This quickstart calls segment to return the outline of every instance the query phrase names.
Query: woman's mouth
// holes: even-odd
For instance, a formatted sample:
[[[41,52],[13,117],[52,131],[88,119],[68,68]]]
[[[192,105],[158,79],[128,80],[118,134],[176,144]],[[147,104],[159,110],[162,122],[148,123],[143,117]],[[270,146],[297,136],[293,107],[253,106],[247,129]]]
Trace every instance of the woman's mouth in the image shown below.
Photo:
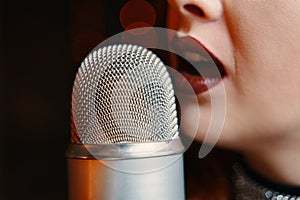
[[[171,41],[171,47],[177,54],[171,57],[175,57],[176,68],[184,77],[176,77],[174,81],[175,81],[175,89],[180,91],[184,93],[190,93],[187,91],[186,80],[190,84],[196,94],[203,93],[220,83],[225,76],[226,76],[226,72],[224,67],[220,60],[204,47],[196,40],[191,37],[181,37],[175,36]]]

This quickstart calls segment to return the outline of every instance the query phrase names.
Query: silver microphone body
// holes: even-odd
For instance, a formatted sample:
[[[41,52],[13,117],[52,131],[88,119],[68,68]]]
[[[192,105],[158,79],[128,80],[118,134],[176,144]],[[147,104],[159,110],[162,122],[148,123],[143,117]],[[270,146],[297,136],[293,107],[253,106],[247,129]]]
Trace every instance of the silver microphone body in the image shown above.
[[[129,156],[124,153],[117,158],[113,158],[111,155],[100,155],[96,158],[88,154],[90,153],[84,149],[90,147],[86,145],[74,144],[69,145],[68,155],[69,197],[70,200],[159,200],[185,200],[184,186],[183,159],[179,142],[174,140],[172,142],[163,144],[153,143],[148,143],[147,145],[165,146],[170,149],[161,149],[160,152],[140,152],[140,155],[133,155]],[[122,147],[119,145],[105,145],[106,154],[109,154],[109,149],[119,148],[120,152],[126,152],[130,151],[126,145]],[[103,147],[92,145],[93,153],[96,151],[103,152]]]

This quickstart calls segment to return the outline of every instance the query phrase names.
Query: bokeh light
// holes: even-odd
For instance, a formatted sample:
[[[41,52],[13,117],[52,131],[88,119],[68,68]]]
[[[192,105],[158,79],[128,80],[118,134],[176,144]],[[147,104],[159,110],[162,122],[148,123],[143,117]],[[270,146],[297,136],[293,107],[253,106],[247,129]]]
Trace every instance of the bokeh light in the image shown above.
[[[124,29],[127,30],[137,28],[146,27],[150,27],[154,25],[156,20],[156,13],[152,5],[144,0],[130,0],[123,6],[120,12],[120,21]]]
[[[158,40],[156,31],[151,27],[142,27],[144,28],[131,29],[125,32],[123,32],[121,39],[122,39],[122,43],[134,44],[142,46],[157,46],[157,44]]]

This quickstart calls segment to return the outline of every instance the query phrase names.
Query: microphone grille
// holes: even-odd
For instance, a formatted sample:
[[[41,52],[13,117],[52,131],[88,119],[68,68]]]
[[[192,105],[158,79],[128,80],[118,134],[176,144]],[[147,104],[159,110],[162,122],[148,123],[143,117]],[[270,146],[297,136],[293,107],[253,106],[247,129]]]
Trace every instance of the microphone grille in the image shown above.
[[[176,107],[173,86],[168,72],[166,67],[158,57],[146,48],[129,44],[122,44],[103,47],[94,51],[88,55],[82,63],[76,76],[73,88],[72,99],[72,114],[75,126],[75,131],[83,144],[123,143],[142,142],[150,142],[169,141],[178,134],[178,129]]]

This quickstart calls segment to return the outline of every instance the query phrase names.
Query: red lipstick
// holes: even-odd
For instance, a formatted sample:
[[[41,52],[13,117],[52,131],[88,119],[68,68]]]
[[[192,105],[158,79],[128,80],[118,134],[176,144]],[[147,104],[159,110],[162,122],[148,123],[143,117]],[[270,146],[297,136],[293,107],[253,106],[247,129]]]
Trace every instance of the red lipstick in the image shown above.
[[[196,94],[202,93],[208,90],[218,84],[226,75],[225,69],[223,65],[220,60],[209,51],[198,41],[193,38],[188,36],[184,37],[179,37],[175,36],[171,41],[171,47],[176,53],[176,63],[177,69],[184,77],[176,77],[174,81],[175,81],[175,89],[185,93],[187,82],[183,79],[185,78],[191,86]]]

